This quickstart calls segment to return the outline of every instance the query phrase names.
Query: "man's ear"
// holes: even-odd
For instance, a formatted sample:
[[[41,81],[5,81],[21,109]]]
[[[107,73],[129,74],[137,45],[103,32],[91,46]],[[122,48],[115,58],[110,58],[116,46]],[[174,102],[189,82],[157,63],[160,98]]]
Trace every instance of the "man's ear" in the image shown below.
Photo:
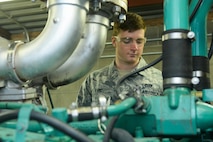
[[[116,39],[113,35],[111,39],[113,47],[116,47]]]

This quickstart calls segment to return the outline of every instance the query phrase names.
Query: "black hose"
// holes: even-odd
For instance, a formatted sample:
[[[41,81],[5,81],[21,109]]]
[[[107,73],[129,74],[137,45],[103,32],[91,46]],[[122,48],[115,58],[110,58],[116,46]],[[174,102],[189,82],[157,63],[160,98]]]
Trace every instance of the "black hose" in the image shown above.
[[[4,111],[0,113],[0,123],[1,123],[14,119],[16,119],[18,115],[18,110],[6,110],[8,111]]]
[[[49,88],[46,88],[46,89],[49,99],[51,106],[52,110],[54,107],[51,95],[49,91]]]
[[[123,129],[118,128],[114,128],[111,135],[112,139],[116,141],[117,142],[134,142],[134,139],[130,133]]]
[[[212,38],[211,41],[210,48],[208,54],[208,59],[210,60],[212,56],[213,52],[213,32],[211,38]]]
[[[199,1],[196,6],[191,15],[189,20],[190,22],[191,23],[199,8],[203,0],[199,0]]]
[[[31,111],[30,118],[32,120],[37,120],[37,121],[45,123],[60,131],[65,134],[66,134],[72,138],[73,138],[79,142],[93,142],[93,140],[92,140],[84,134],[77,130],[62,122],[55,118],[49,116],[45,114],[34,111]],[[16,119],[17,119],[19,112],[19,110],[14,110],[16,111],[12,111],[3,113],[0,114],[0,123],[11,120]]]
[[[122,82],[127,78],[131,76],[136,73],[140,72],[151,67],[152,66],[153,66],[158,63],[162,60],[162,56],[161,56],[155,60],[147,65],[134,71],[129,73],[125,75],[119,80],[118,79],[117,86],[119,86],[121,82]]]
[[[109,124],[108,124],[104,135],[103,142],[109,142],[110,140],[112,131],[114,127],[114,125],[119,117],[120,116],[116,116],[112,118]]]

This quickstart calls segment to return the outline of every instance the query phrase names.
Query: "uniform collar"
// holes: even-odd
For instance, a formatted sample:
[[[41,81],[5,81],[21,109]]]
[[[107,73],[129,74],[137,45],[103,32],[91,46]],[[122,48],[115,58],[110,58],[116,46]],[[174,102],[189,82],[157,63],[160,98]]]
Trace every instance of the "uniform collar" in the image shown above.
[[[118,70],[115,65],[115,60],[113,60],[109,66],[110,70],[109,69],[111,75],[112,74],[116,74],[114,73],[118,74]],[[141,58],[138,64],[134,70],[133,71],[143,67],[147,65],[146,61],[142,58]],[[143,75],[143,71],[142,71],[140,72],[138,73],[142,75]]]

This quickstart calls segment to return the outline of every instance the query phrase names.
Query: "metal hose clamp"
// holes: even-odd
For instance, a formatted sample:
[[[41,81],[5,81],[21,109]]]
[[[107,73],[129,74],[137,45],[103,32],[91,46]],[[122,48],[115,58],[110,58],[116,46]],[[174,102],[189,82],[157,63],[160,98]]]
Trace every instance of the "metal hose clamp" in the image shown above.
[[[171,39],[189,39],[193,40],[195,37],[195,33],[191,31],[187,32],[175,31],[176,32],[166,33],[162,36],[162,41],[165,41]]]
[[[20,84],[25,85],[30,83],[30,80],[24,81],[21,80],[18,76],[16,72],[15,61],[15,54],[17,47],[18,47],[23,44],[24,44],[24,43],[20,41],[15,41],[17,42],[13,42],[10,46],[7,54],[7,63],[9,68],[11,68],[11,70],[9,70],[8,75],[9,73],[9,78],[13,81]]]
[[[104,134],[106,130],[106,128],[105,123],[104,125],[100,119],[96,120],[98,121],[98,127],[101,133]]]

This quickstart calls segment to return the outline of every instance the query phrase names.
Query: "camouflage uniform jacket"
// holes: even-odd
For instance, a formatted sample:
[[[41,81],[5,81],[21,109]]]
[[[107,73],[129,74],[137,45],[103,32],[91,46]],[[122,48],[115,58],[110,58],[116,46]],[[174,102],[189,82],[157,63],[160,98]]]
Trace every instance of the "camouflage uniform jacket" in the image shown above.
[[[110,100],[109,104],[113,104],[114,103],[118,100],[120,100],[119,95],[120,94],[127,95],[125,96],[130,96],[134,95],[134,92],[138,92],[138,90],[141,95],[162,95],[163,90],[162,81],[163,81],[162,76],[162,72],[159,70],[153,67],[151,67],[145,70],[131,76],[127,78],[117,86],[116,86],[118,81],[121,77],[119,76],[119,72],[115,66],[113,61],[111,64],[105,67],[95,71],[90,74],[83,83],[81,87],[77,98],[77,102],[79,106],[91,106],[92,101],[97,103],[98,101],[99,96],[101,95],[105,96],[108,101]],[[136,68],[137,69],[147,65],[143,58],[142,58]]]

